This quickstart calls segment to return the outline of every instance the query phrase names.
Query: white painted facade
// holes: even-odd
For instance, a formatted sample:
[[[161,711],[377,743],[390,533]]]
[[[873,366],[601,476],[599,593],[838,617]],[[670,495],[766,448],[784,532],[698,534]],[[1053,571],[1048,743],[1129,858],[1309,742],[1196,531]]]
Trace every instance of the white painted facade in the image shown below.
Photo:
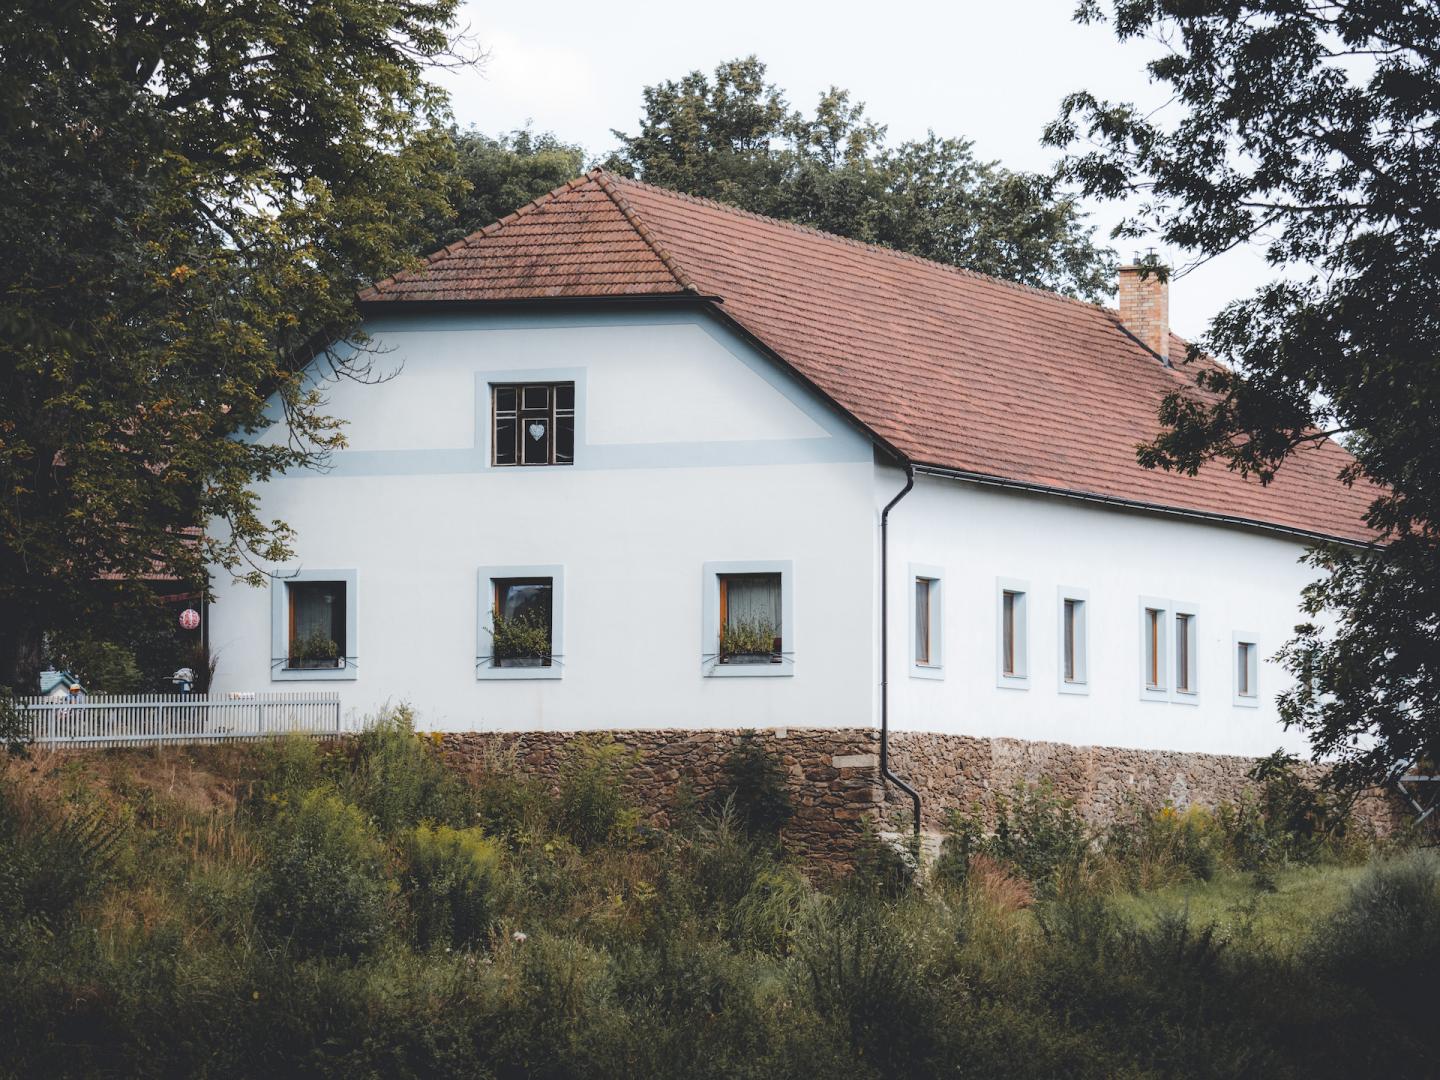
[[[295,563],[273,570],[330,577],[354,572],[352,667],[322,675],[284,670],[283,620],[272,618],[272,597],[284,582],[260,590],[217,578],[209,629],[220,692],[270,689],[275,681],[339,691],[346,707],[361,716],[388,701],[409,700],[428,729],[564,729],[678,726],[858,725],[871,723],[874,667],[872,447],[860,430],[712,319],[693,310],[593,310],[561,314],[432,316],[370,327],[378,365],[399,373],[383,385],[338,384],[329,388],[329,413],[347,420],[348,449],[336,454],[331,471],[282,477],[263,486],[261,516],[286,521],[297,531]],[[714,677],[713,646],[705,633],[706,563],[790,563],[794,614],[782,677]],[[480,658],[489,652],[479,568],[563,567],[563,612],[557,622],[557,678],[487,678]],[[573,379],[578,394],[574,466],[491,467],[489,383]]]
[[[328,472],[292,474],[263,485],[261,513],[295,528],[297,556],[266,589],[233,584],[219,571],[208,630],[218,664],[214,692],[334,689],[356,717],[391,701],[410,701],[429,730],[666,727],[862,726],[879,723],[879,509],[905,482],[854,423],[700,308],[573,306],[565,309],[392,316],[371,326],[378,368],[397,372],[382,385],[330,384],[328,412],[347,421],[348,445]],[[1272,701],[1283,675],[1268,659],[1291,632],[1305,575],[1300,543],[1271,534],[923,476],[891,515],[889,571],[892,727],[1133,747],[1257,754],[1298,742],[1280,730]],[[491,466],[490,385],[520,381],[573,381],[577,390],[575,464],[538,467]],[[751,674],[715,665],[715,573],[750,568],[784,571],[786,661]],[[556,663],[544,672],[497,674],[486,664],[490,576],[543,570],[557,581]],[[293,577],[345,581],[351,626],[344,670],[287,670],[283,590]],[[1141,597],[1160,598],[1194,608],[1198,694],[1157,696],[1142,687]],[[1060,588],[1085,597],[1086,677],[1083,687],[1060,679]],[[998,670],[1000,584],[1025,594],[1025,672],[1018,680]],[[914,665],[914,576],[932,578],[935,665]],[[1242,700],[1234,695],[1236,634],[1258,645],[1258,696]]]
[[[1282,730],[1273,700],[1289,678],[1271,659],[1299,622],[1298,597],[1312,572],[1300,563],[1302,544],[1277,534],[922,475],[890,517],[891,650],[891,717],[896,728],[1148,749],[1263,755],[1283,746],[1298,753],[1307,749],[1302,736]],[[1173,669],[1161,673],[1167,685],[1158,693],[1145,688],[1143,609],[1147,603],[1166,612],[1164,667],[1172,668],[1174,614],[1193,614],[1196,646],[1192,695],[1175,691]],[[914,665],[913,596],[916,573],[940,581],[941,664],[928,670]],[[1024,676],[1012,679],[1001,674],[999,610],[1002,585],[1025,594]],[[1063,599],[1067,597],[1084,599],[1083,682],[1067,683],[1062,678]],[[1257,695],[1250,701],[1236,697],[1236,640],[1257,645]],[[888,500],[905,482],[899,468],[877,468],[877,496]]]

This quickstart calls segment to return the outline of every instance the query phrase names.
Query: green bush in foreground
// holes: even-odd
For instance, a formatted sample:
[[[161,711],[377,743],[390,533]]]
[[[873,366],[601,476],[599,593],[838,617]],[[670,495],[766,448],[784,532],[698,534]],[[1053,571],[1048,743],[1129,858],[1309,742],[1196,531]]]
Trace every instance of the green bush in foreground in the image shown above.
[[[359,808],[321,788],[308,793],[270,822],[263,839],[266,861],[259,896],[259,914],[262,921],[299,956],[358,956],[375,950],[383,940],[390,917],[388,884],[383,874],[384,850]]]
[[[515,776],[499,754],[471,784],[457,780],[401,713],[385,718],[356,743],[282,742],[264,747],[68,758],[64,764],[10,762],[0,792],[0,1076],[613,1077],[625,1079],[755,1077],[1341,1077],[1424,1074],[1429,1060],[1429,983],[1440,955],[1440,863],[1424,853],[1326,870],[1349,850],[1289,843],[1263,798],[1246,811],[1290,853],[1269,863],[1277,891],[1257,890],[1221,814],[1141,808],[1108,835],[1093,835],[1045,788],[1006,799],[1004,832],[967,827],[947,848],[944,872],[917,876],[912,854],[871,833],[852,876],[817,887],[766,834],[742,821],[734,793],[678,830],[645,830],[623,793],[634,755],[615,744],[578,739],[554,787]],[[1212,923],[1143,893],[1154,884],[1238,898],[1234,915]],[[1295,884],[1325,878],[1329,907],[1294,902]],[[1280,949],[1258,928],[1280,924],[1290,945]],[[124,822],[109,842],[85,822]]]
[[[421,824],[400,840],[405,867],[403,882],[412,909],[416,945],[423,951],[437,944],[458,947],[473,947],[485,944],[498,914],[500,881],[500,851],[478,828],[456,829],[443,825],[433,827]]]

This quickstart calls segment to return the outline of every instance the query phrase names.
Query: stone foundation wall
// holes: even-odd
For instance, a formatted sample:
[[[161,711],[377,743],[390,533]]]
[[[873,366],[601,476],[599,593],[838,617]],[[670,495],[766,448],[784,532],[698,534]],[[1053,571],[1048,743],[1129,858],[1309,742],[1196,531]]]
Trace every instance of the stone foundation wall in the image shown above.
[[[784,835],[788,847],[813,865],[843,866],[848,863],[866,817],[878,818],[884,795],[878,781],[878,734],[868,729],[766,729],[753,733],[787,768],[795,814]],[[721,775],[721,763],[741,735],[734,730],[657,729],[601,732],[642,755],[628,783],[630,796],[649,812],[651,825],[665,828],[683,782],[702,800],[713,792]],[[557,774],[566,746],[577,734],[570,732],[476,733],[446,733],[441,738],[441,751],[452,764],[465,771],[482,770],[497,757],[512,757],[520,770],[552,781]]]
[[[891,735],[892,770],[917,788],[922,796],[923,829],[939,832],[950,809],[989,804],[996,793],[1008,793],[1017,782],[1032,784],[1048,778],[1060,796],[1073,799],[1080,814],[1093,825],[1103,826],[1115,820],[1132,803],[1155,807],[1168,801],[1181,810],[1193,804],[1212,809],[1222,803],[1236,803],[1259,786],[1246,777],[1256,759],[1236,756],[1072,745],[1060,743],[899,731]],[[1408,821],[1404,806],[1388,792],[1369,791],[1354,806],[1356,820],[1384,837]],[[910,800],[893,788],[886,797],[886,815],[891,821],[903,816],[908,824]],[[1311,781],[1320,779],[1322,768],[1307,764],[1300,769]]]
[[[1050,780],[1059,795],[1073,799],[1080,813],[1096,827],[1110,823],[1133,801],[1152,807],[1169,801],[1179,808],[1237,802],[1256,785],[1245,777],[1255,759],[1220,755],[1140,750],[899,731],[891,736],[892,769],[922,793],[923,831],[938,836],[951,809],[988,804],[996,793],[1007,793],[1017,784]],[[796,814],[786,832],[787,845],[813,865],[842,866],[849,862],[867,817],[883,828],[909,831],[910,799],[881,782],[878,765],[879,734],[871,729],[762,729],[754,734],[787,767]],[[652,826],[665,828],[683,782],[701,799],[715,789],[723,759],[741,734],[734,730],[657,729],[603,732],[642,756],[629,781],[630,796],[647,809]],[[491,733],[474,732],[442,734],[441,747],[448,761],[461,770],[482,770],[495,761],[512,758],[522,771],[553,780],[574,732]],[[1387,794],[1374,791],[1355,804],[1356,818],[1382,836],[1406,822],[1405,807]]]

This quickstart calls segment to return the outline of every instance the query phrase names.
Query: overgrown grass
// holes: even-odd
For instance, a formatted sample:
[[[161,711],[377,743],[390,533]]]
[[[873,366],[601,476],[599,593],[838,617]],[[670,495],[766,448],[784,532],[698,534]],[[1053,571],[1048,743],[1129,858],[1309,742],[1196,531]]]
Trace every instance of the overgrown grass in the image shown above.
[[[634,756],[608,742],[577,740],[552,790],[497,758],[472,782],[461,782],[398,710],[346,745],[287,740],[259,747],[94,755],[43,755],[8,765],[0,787],[0,1074],[13,1076],[676,1077],[1075,1077],[1429,1075],[1429,988],[1440,953],[1440,860],[1421,852],[1366,856],[1291,788],[1213,816],[1151,808],[1097,837],[1045,788],[1018,791],[1001,806],[1002,828],[962,817],[938,873],[918,881],[908,858],[872,837],[851,877],[816,888],[773,839],[789,810],[754,742],[739,744],[721,800],[677,816],[685,825],[656,832],[620,792]]]

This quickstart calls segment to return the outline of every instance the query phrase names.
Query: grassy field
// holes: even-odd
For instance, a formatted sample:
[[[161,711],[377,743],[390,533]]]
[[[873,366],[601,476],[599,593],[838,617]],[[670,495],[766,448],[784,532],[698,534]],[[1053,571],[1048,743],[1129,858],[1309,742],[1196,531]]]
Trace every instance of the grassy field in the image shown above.
[[[1274,872],[1272,882],[1265,888],[1257,887],[1255,873],[1223,870],[1209,880],[1179,883],[1148,892],[1119,891],[1112,899],[1116,912],[1142,926],[1152,926],[1166,917],[1184,916],[1191,924],[1214,926],[1225,940],[1257,944],[1291,954],[1303,946],[1313,928],[1323,925],[1344,907],[1354,888],[1373,870],[1371,863],[1356,865],[1287,866]]]
[[[19,1077],[784,1077],[1284,1077],[1431,1076],[1432,986],[1440,955],[1440,861],[1425,851],[1370,846],[1280,770],[1255,804],[1211,814],[1146,807],[1098,837],[1043,788],[1017,792],[991,815],[956,815],[943,858],[922,883],[897,852],[875,841],[847,879],[809,882],[775,842],[789,813],[778,766],[746,743],[727,762],[722,801],[680,800],[665,831],[648,828],[619,792],[632,756],[612,743],[577,741],[555,789],[536,786],[499,759],[472,783],[451,774],[401,715],[344,745],[295,741],[183,751],[42,755],[6,760],[0,784],[0,1075]]]

